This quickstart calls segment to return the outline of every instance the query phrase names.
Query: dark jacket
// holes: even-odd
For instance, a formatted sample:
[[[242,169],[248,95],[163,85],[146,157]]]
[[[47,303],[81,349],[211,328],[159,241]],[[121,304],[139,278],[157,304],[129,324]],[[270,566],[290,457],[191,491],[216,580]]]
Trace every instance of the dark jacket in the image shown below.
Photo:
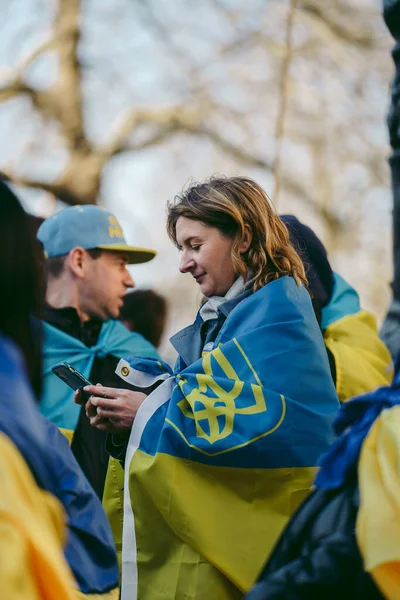
[[[383,387],[342,404],[334,425],[338,437],[321,461],[321,467],[315,482],[317,488],[301,506],[292,518],[273,551],[257,583],[247,596],[245,600],[339,600],[373,600],[383,598],[369,574],[364,571],[362,559],[356,541],[356,522],[359,504],[357,472],[362,445],[372,426],[383,410],[389,409],[400,404],[400,372],[397,372],[391,386]]]
[[[82,470],[98,496],[102,499],[109,459],[109,455],[106,449],[106,442],[107,434],[91,426],[86,414],[84,406],[82,407],[72,443],[71,449]],[[44,321],[73,337],[78,339],[90,348],[97,344],[103,322],[94,318],[82,324],[76,311],[73,307],[55,309],[47,305],[44,314]],[[120,359],[109,354],[104,357],[95,356],[89,379],[95,384],[100,383],[105,386],[119,388],[137,389],[124,381],[114,372]]]
[[[246,600],[374,600],[383,598],[369,574],[363,570],[362,559],[356,543],[355,526],[358,507],[358,491],[356,478],[341,489],[329,490],[319,489],[313,492],[293,517],[280,539],[261,575],[258,582],[246,597]]]
[[[392,285],[393,293],[393,300],[382,328],[381,335],[394,359],[400,352],[400,0],[384,0],[384,16],[386,24],[396,42],[392,54],[395,67],[395,73],[392,84],[391,102],[387,119],[388,129],[392,152],[389,162],[391,172],[393,199],[393,244],[394,278]]]

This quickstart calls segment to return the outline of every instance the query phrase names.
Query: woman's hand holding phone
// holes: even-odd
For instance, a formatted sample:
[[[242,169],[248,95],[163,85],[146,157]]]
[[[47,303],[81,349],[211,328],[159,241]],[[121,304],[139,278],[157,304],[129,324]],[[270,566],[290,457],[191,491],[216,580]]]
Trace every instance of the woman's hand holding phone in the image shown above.
[[[95,385],[88,385],[83,388],[83,391],[90,394],[89,400],[85,403],[80,390],[76,390],[74,398],[76,403],[81,404],[85,404],[85,409],[91,425],[102,431],[117,434],[129,432],[132,427],[137,411],[147,395],[143,393],[124,389],[105,387],[100,384]]]

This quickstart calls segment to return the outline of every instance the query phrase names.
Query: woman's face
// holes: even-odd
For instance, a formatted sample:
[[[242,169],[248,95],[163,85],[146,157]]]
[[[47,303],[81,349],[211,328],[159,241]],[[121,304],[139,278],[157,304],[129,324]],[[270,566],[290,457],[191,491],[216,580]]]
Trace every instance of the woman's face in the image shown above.
[[[217,228],[208,226],[199,221],[180,216],[176,224],[176,236],[178,246],[181,252],[180,271],[184,273],[191,273],[199,285],[203,295],[207,297],[214,296],[224,296],[237,278],[232,261],[232,252],[233,240],[220,232]]]

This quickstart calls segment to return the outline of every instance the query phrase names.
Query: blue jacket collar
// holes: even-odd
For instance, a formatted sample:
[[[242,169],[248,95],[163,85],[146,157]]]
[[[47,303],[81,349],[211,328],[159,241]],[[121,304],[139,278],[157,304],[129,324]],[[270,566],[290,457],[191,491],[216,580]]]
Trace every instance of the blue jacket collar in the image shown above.
[[[194,323],[178,332],[169,339],[171,343],[186,366],[191,364],[201,356],[203,349],[203,342],[201,332],[204,323],[198,312]],[[211,337],[216,338],[221,327],[228,316],[240,302],[252,294],[252,289],[248,288],[243,293],[236,297],[221,304],[218,308],[218,318],[210,320],[207,324],[211,334],[207,336],[206,342],[211,341]]]

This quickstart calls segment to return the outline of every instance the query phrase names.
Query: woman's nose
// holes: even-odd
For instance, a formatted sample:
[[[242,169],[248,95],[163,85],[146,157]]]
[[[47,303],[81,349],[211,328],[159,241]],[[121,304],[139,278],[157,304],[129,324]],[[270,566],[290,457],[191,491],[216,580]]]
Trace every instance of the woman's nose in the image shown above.
[[[193,259],[183,253],[181,257],[179,268],[179,269],[181,273],[185,273],[193,269],[194,265],[195,264]]]

